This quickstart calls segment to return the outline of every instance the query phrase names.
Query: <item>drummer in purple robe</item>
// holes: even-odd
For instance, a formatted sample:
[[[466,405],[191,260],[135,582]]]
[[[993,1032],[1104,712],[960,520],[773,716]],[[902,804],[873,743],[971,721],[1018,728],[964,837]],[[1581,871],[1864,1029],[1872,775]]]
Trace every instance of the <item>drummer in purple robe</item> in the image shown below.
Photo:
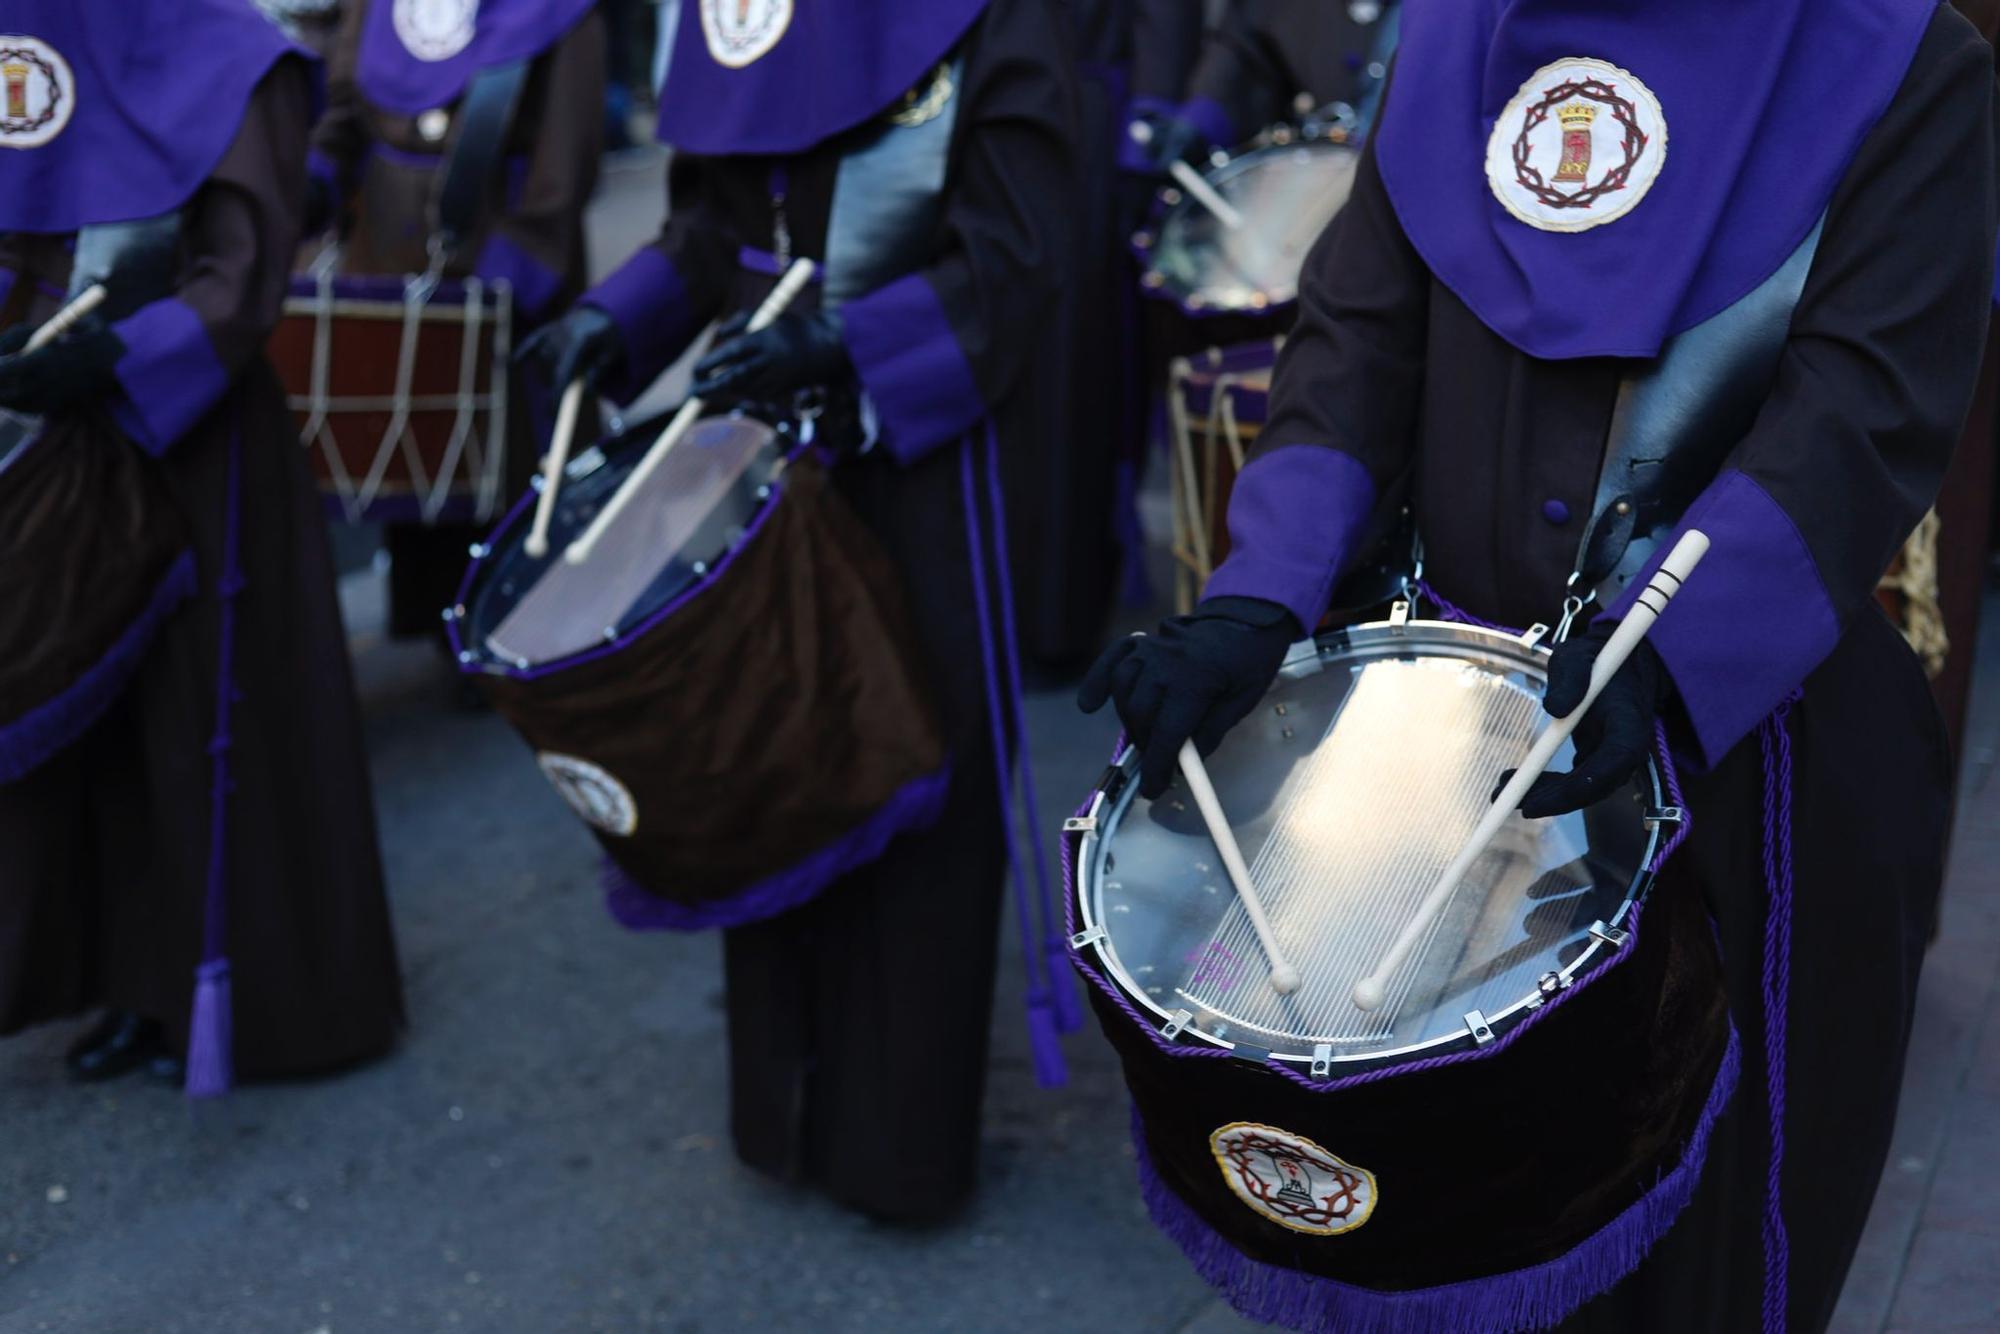
[[[603,144],[606,35],[594,0],[495,0],[441,4],[426,0],[350,0],[330,61],[327,111],[313,130],[308,231],[317,231],[342,214],[353,219],[342,240],[341,273],[397,277],[428,271],[444,171],[458,148],[470,91],[477,80],[506,79],[523,62],[526,72],[485,191],[443,274],[511,284],[518,336],[567,309],[587,284],[584,213],[597,181]],[[480,524],[390,522],[390,630],[399,637],[436,633],[464,571],[468,546],[486,534]],[[530,410],[510,413],[505,491],[510,497],[524,489],[550,427],[551,404],[530,400]]]
[[[115,0],[14,0],[0,27],[0,151],[0,408],[41,415],[63,448],[144,452],[193,538],[191,597],[157,607],[151,640],[120,694],[80,678],[23,728],[74,734],[66,748],[15,765],[33,735],[0,735],[0,791],[0,1034],[107,1005],[110,1012],[70,1053],[78,1078],[105,1078],[149,1063],[171,1078],[187,1056],[190,1092],[215,1092],[237,1074],[287,1077],[331,1070],[385,1053],[402,1024],[402,999],[365,760],[323,522],[281,390],[261,354],[282,302],[298,237],[314,79],[309,60],[254,8],[229,0],[134,6]],[[54,315],[102,224],[161,217],[171,238],[156,290],[138,291],[113,278],[106,307],[39,351],[24,350],[29,333]]]
[[[975,580],[967,501],[985,512],[995,456],[1038,449],[1053,409],[1034,373],[1056,311],[1072,244],[1074,101],[1061,9],[1049,0],[883,0],[839,6],[749,0],[684,6],[661,101],[660,138],[675,148],[666,228],[522,352],[557,384],[585,374],[621,402],[641,393],[713,320],[725,321],[696,373],[694,391],[711,402],[753,401],[811,414],[819,446],[838,457],[833,480],[902,572],[952,764],[950,788],[933,826],[897,837],[875,862],[839,879],[805,907],[725,931],[734,1140],[740,1158],[769,1176],[813,1185],[873,1217],[923,1222],[958,1210],[974,1187],[1004,854],[994,736],[1013,727],[988,712],[992,654],[982,670],[982,637],[998,632],[994,586]],[[798,257],[821,261],[820,281],[764,332],[744,333],[745,316]],[[987,512],[985,574],[997,554]],[[745,690],[782,691],[785,683],[757,681]]]
[[[1936,495],[1976,381],[1990,300],[1996,222],[1992,54],[1962,16],[1929,0],[1692,0],[1575,5],[1548,0],[1405,0],[1398,65],[1352,198],[1307,262],[1298,325],[1277,366],[1271,417],[1229,507],[1233,551],[1194,612],[1109,652],[1083,692],[1086,706],[1114,699],[1157,790],[1185,737],[1209,748],[1260,699],[1289,643],[1319,625],[1336,581],[1361,558],[1372,514],[1413,504],[1432,613],[1520,626],[1553,621],[1567,591],[1596,596],[1551,662],[1550,712],[1574,708],[1612,624],[1678,530],[1696,526],[1714,540],[1709,554],[1582,724],[1575,770],[1540,779],[1521,808],[1532,818],[1574,809],[1624,787],[1663,723],[1679,763],[1693,832],[1654,893],[1700,892],[1716,920],[1745,1061],[1740,1092],[1712,1137],[1700,1190],[1635,1271],[1581,1305],[1565,1328],[1611,1331],[1824,1329],[1861,1233],[1890,1140],[1919,969],[1942,876],[1953,764],[1920,664],[1871,598],[1878,577]],[[1523,1090],[1523,1115],[1563,1116],[1561,1090]],[[1255,1315],[1271,1297],[1242,1285],[1230,1296]]]

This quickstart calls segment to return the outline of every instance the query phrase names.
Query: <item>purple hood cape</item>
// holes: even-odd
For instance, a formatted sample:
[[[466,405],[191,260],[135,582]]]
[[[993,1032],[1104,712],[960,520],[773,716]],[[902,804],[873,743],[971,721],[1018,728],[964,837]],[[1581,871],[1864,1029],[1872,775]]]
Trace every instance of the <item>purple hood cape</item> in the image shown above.
[[[566,35],[592,8],[596,0],[371,0],[360,39],[355,80],[365,97],[376,107],[395,114],[412,115],[452,104],[476,75],[489,68],[539,56]]]
[[[1822,217],[1850,161],[1897,91],[1938,4],[1930,0],[1405,0],[1398,60],[1376,146],[1381,175],[1404,229],[1435,275],[1489,327],[1524,353],[1543,358],[1656,355],[1665,340],[1726,308],[1778,270]],[[1501,203],[1501,192],[1561,193],[1565,170],[1578,188],[1604,188],[1599,221],[1585,230],[1543,230]],[[1657,176],[1614,181],[1627,114],[1651,133]],[[1560,92],[1575,86],[1545,68],[1578,58],[1604,62],[1610,89],[1595,101]],[[1550,216],[1566,228],[1585,211],[1564,200]],[[1657,100],[1659,124],[1644,113],[1644,88]],[[1501,135],[1493,131],[1517,94],[1523,95]],[[1489,135],[1501,160],[1489,187]],[[1637,123],[1622,145],[1640,158]],[[1568,162],[1581,134],[1580,164]]]
[[[246,0],[197,0],[136,4],[126,0],[10,0],[0,11],[0,232],[68,233],[88,225],[158,216],[184,204],[205,181],[233,142],[254,89],[281,57],[312,59]]]
[[[684,0],[660,108],[658,138],[682,150],[707,155],[798,153],[864,121],[888,108],[949,53],[985,10],[988,0],[850,0],[836,5],[823,0]]]

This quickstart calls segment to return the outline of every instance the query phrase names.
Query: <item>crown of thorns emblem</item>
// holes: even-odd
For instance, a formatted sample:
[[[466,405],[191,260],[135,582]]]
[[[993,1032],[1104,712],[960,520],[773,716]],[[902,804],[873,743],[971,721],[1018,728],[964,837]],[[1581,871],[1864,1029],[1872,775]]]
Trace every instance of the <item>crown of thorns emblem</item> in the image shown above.
[[[1512,154],[1518,183],[1548,207],[1558,209],[1588,209],[1605,196],[1626,187],[1650,140],[1640,126],[1636,104],[1618,94],[1614,85],[1598,79],[1576,79],[1549,89],[1541,100],[1527,109],[1522,130],[1514,142]],[[1604,106],[1623,129],[1623,160],[1595,184],[1567,193],[1552,187],[1530,160],[1532,134],[1558,106],[1580,99]]]
[[[0,134],[27,134],[43,129],[57,119],[63,108],[64,96],[61,80],[55,67],[37,51],[24,47],[0,47],[0,67],[27,65],[43,75],[48,90],[46,104],[38,115],[28,116],[25,111],[26,86],[24,80],[17,82],[11,75],[6,78],[4,110],[0,110]]]
[[[1224,1148],[1245,1187],[1269,1210],[1292,1218],[1310,1227],[1327,1228],[1348,1220],[1364,1204],[1362,1176],[1333,1161],[1306,1157],[1298,1146],[1263,1135],[1246,1135]],[[1275,1183],[1255,1166],[1257,1158],[1262,1158],[1276,1178]]]

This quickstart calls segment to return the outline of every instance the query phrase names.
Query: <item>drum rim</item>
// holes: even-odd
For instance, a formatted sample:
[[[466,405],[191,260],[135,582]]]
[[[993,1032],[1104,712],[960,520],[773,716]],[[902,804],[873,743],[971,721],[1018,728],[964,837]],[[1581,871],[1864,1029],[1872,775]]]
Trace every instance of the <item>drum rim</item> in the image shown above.
[[[1169,1054],[1255,1058],[1317,1089],[1380,1077],[1412,1065],[1496,1054],[1533,1019],[1584,988],[1591,979],[1626,956],[1637,918],[1656,883],[1672,822],[1651,817],[1670,810],[1668,782],[1659,755],[1649,753],[1642,774],[1649,800],[1645,846],[1616,913],[1605,924],[1622,939],[1594,936],[1580,956],[1556,972],[1561,979],[1553,995],[1534,993],[1485,1018],[1492,1036],[1481,1042],[1469,1029],[1391,1050],[1332,1056],[1323,1075],[1312,1057],[1271,1052],[1251,1044],[1240,1045],[1187,1026],[1166,1035],[1174,1016],[1147,996],[1118,960],[1109,930],[1094,909],[1110,839],[1135,799],[1138,752],[1121,733],[1111,762],[1065,831],[1076,840],[1065,861],[1070,954],[1087,977],[1143,1022],[1139,1025]],[[1327,632],[1293,646],[1279,673],[1296,676],[1303,665],[1360,648],[1382,654],[1413,642],[1440,641],[1499,653],[1544,677],[1551,650],[1544,642],[1545,626],[1519,635],[1460,622],[1411,619],[1370,622]]]
[[[464,638],[469,602],[489,564],[502,548],[503,540],[537,503],[544,483],[539,473],[488,536],[470,548],[471,558],[452,605],[443,612],[447,638],[459,673],[466,676],[497,676],[519,681],[533,681],[577,668],[626,649],[719,582],[774,515],[787,494],[787,479],[791,466],[813,448],[809,440],[801,439],[789,420],[773,421],[741,404],[703,421],[748,419],[767,427],[780,450],[781,465],[767,483],[758,507],[745,526],[741,537],[692,584],[624,633],[568,655],[540,663],[510,663],[487,651],[470,648]]]

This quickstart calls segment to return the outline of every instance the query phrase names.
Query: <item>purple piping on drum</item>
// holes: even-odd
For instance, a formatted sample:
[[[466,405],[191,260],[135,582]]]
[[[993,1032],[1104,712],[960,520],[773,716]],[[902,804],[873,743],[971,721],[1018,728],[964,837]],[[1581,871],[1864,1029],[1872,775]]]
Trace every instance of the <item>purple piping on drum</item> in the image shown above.
[[[198,582],[193,552],[183,552],[171,563],[158,582],[140,614],[104,654],[64,692],[0,728],[0,784],[22,778],[87,732],[124,691],[160,626],[179,605],[197,591]]]
[[[994,637],[995,630],[987,584],[985,543],[975,480],[974,455],[979,437],[969,434],[960,446],[961,493],[982,656],[982,662],[1008,872],[1013,885],[1017,922],[1022,944],[1028,1024],[1038,1083],[1043,1087],[1060,1087],[1067,1078],[1060,1042],[1060,1031],[1051,984],[1054,973],[1051,961],[1036,948],[1032,915],[1019,858],[1014,805],[1014,784]],[[1009,576],[1004,566],[996,572],[1004,587]]]
[[[1765,1279],[1763,1327],[1768,1334],[1783,1334],[1787,1323],[1789,1248],[1783,1209],[1782,1172],[1785,1147],[1785,1097],[1793,884],[1792,841],[1792,749],[1787,720],[1798,696],[1795,692],[1761,725],[1759,737],[1764,769],[1764,866],[1767,891],[1767,913],[1762,974],[1762,989],[1769,1146],[1763,1228]]]
[[[1675,830],[1657,851],[1647,871],[1655,876],[1692,833],[1693,816],[1682,793],[1677,770],[1664,719],[1655,722],[1655,743],[1662,776],[1662,782],[1669,804],[1680,812],[1681,818]]]
[[[1042,946],[1057,1026],[1061,1032],[1079,1032],[1084,1021],[1080,1004],[1060,961],[1065,957],[1066,943],[1058,931],[1056,908],[1051,892],[1048,853],[1038,814],[1040,808],[1026,736],[1024,694],[1018,647],[1018,633],[1006,532],[1006,515],[999,471],[997,430],[990,416],[985,425],[985,465],[987,492],[994,530],[993,542],[1002,616],[1001,640],[1008,681],[1008,698],[1012,719],[1012,759],[1020,775],[1036,884],[1036,911],[1042,934]]]
[[[1158,1173],[1135,1108],[1132,1131],[1142,1192],[1153,1222],[1178,1244],[1195,1269],[1245,1317],[1311,1334],[1491,1334],[1554,1325],[1632,1272],[1682,1213],[1700,1180],[1711,1135],[1739,1080],[1741,1055],[1739,1038],[1733,1026],[1707,1100],[1677,1164],[1612,1221],[1560,1257],[1535,1266],[1444,1286],[1399,1292],[1369,1289],[1253,1260],[1244,1255],[1189,1206]]]
[[[189,1098],[211,1098],[227,1093],[233,1083],[233,1021],[230,968],[227,956],[229,795],[233,787],[229,759],[233,748],[232,719],[238,692],[234,676],[237,603],[246,583],[241,567],[242,447],[240,428],[231,432],[228,455],[222,568],[217,587],[220,619],[215,725],[208,749],[211,764],[210,843],[203,925],[203,953],[197,972],[187,1051],[185,1093]]]
[[[603,881],[608,912],[620,925],[635,931],[699,931],[742,926],[772,918],[807,902],[840,877],[879,858],[895,835],[933,824],[942,810],[950,785],[949,767],[912,780],[889,798],[866,821],[808,855],[803,861],[765,878],[725,900],[696,905],[678,904],[658,897],[636,884],[608,855],[603,864]]]

